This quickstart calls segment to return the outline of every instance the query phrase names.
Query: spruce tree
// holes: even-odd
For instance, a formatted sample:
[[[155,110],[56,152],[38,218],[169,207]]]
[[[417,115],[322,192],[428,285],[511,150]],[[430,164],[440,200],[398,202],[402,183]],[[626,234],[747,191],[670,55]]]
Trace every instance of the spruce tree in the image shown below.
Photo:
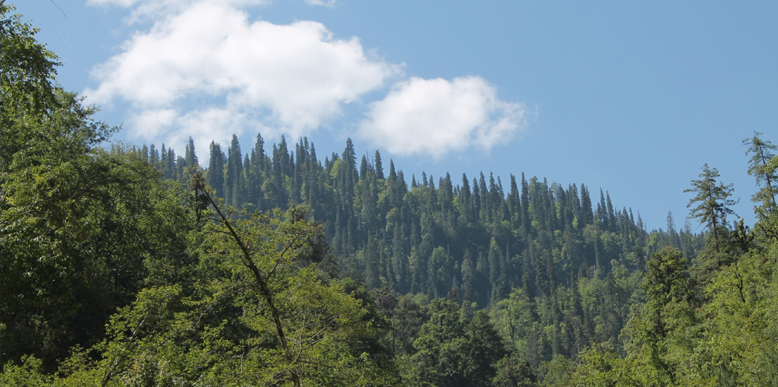
[[[693,188],[683,191],[687,193],[694,193],[695,195],[686,206],[690,209],[690,217],[697,219],[708,228],[712,242],[712,246],[717,253],[722,251],[726,246],[726,242],[728,230],[726,220],[727,216],[735,213],[730,207],[736,204],[736,200],[730,199],[734,190],[732,184],[727,185],[717,181],[720,172],[715,168],[710,168],[707,163],[702,166],[702,173],[699,175],[700,179],[691,181]]]
[[[384,175],[381,156],[380,157],[380,153],[377,149],[375,152],[374,159],[374,167],[376,175],[379,180],[383,180],[385,178]]]
[[[751,155],[749,162],[748,173],[755,178],[759,190],[752,196],[752,201],[761,205],[755,207],[755,211],[760,220],[764,220],[762,230],[769,232],[774,227],[764,227],[764,223],[778,224],[776,220],[768,221],[766,220],[776,215],[776,194],[778,194],[778,158],[773,152],[778,148],[769,141],[761,139],[761,133],[755,132],[752,138],[744,140],[743,143],[749,146],[746,155]],[[773,231],[772,236],[778,239],[778,234]]]
[[[225,157],[221,149],[220,145],[212,141],[210,145],[210,156],[207,177],[207,184],[213,188],[217,197],[224,198],[224,171]]]
[[[195,146],[192,137],[189,137],[189,140],[186,149],[185,157],[186,167],[191,168],[198,165],[198,160],[195,151]]]

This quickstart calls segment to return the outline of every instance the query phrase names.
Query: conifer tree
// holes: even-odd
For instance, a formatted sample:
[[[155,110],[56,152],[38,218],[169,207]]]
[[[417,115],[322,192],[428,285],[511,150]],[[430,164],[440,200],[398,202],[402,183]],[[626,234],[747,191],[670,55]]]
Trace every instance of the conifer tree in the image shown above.
[[[583,224],[592,224],[593,221],[592,204],[589,192],[585,185],[581,184],[581,198],[582,218]]]
[[[755,207],[755,212],[759,219],[763,221],[761,224],[761,231],[770,234],[773,238],[778,239],[778,232],[774,229],[778,228],[778,221],[774,218],[778,216],[776,212],[776,194],[778,194],[778,157],[773,153],[778,147],[770,142],[761,138],[762,133],[755,132],[752,138],[744,140],[743,143],[749,146],[746,155],[751,155],[749,162],[748,173],[755,178],[759,190],[752,196],[752,201],[761,204]]]
[[[384,175],[381,156],[379,151],[377,150],[375,151],[374,160],[374,167],[377,178],[377,179],[382,180],[385,178]]]
[[[149,163],[153,166],[158,167],[158,164],[160,160],[160,157],[158,152],[154,144],[151,144],[149,148]]]
[[[194,142],[191,136],[189,139],[186,149],[185,157],[186,167],[191,168],[198,165],[198,160],[196,155]]]
[[[242,192],[241,192],[243,172],[242,159],[242,155],[239,142],[237,136],[233,134],[230,147],[228,148],[227,163],[224,182],[224,198],[227,205],[238,207],[242,205]]]
[[[176,154],[172,148],[168,148],[165,159],[164,170],[164,176],[169,179],[176,179]],[[164,149],[164,143],[163,146]]]
[[[697,219],[706,226],[710,234],[713,249],[718,253],[725,249],[728,230],[726,220],[727,216],[735,213],[730,207],[738,202],[730,198],[734,190],[732,184],[726,185],[717,181],[719,174],[717,168],[710,168],[707,163],[702,166],[702,173],[699,175],[700,179],[691,181],[693,188],[683,191],[686,193],[690,192],[696,194],[687,205],[690,210],[690,216]]]
[[[210,145],[210,156],[207,177],[207,184],[215,190],[215,195],[219,198],[224,198],[224,173],[225,157],[221,149],[220,145],[212,141]]]

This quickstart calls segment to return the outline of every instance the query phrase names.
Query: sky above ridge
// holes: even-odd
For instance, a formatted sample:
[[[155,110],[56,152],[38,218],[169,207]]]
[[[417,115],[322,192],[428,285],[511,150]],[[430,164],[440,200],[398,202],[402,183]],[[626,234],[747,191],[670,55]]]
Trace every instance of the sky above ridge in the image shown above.
[[[436,179],[450,171],[454,182],[492,172],[507,186],[511,174],[533,176],[564,185],[585,183],[594,194],[600,188],[609,192],[615,206],[633,208],[650,228],[665,227],[668,210],[674,214],[676,227],[683,226],[691,194],[684,193],[705,162],[721,171],[721,181],[735,184],[736,212],[753,224],[751,196],[757,188],[746,172],[748,159],[741,141],[757,131],[777,143],[778,67],[778,2],[633,2],[605,1],[571,2],[508,1],[198,0],[12,0],[25,19],[42,30],[36,37],[61,57],[58,83],[101,107],[100,120],[123,127],[116,139],[135,144],[164,143],[182,154],[188,137],[193,137],[201,163],[212,140],[226,147],[233,133],[239,136],[244,153],[250,149],[258,132],[271,144],[283,135],[292,143],[303,135],[315,143],[319,157],[342,152],[347,138],[352,138],[358,153],[371,156],[377,149],[409,178],[424,171]],[[692,230],[702,230],[693,220]]]

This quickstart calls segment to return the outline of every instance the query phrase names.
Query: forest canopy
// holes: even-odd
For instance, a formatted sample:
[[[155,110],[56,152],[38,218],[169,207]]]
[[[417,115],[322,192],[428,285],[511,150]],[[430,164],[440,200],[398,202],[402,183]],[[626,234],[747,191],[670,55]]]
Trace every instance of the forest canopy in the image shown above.
[[[778,279],[773,269],[778,258],[778,159],[775,146],[759,132],[744,141],[748,162],[744,167],[760,188],[752,198],[757,221],[751,227],[733,213],[732,185],[721,182],[717,169],[706,164],[690,183],[690,217],[700,223],[703,232],[693,232],[689,223],[677,229],[670,213],[665,229],[648,230],[631,209],[616,207],[607,192],[576,184],[566,186],[523,174],[511,175],[506,183],[496,176],[405,176],[390,159],[386,169],[380,153],[359,158],[350,139],[343,150],[320,160],[313,143],[304,137],[292,145],[283,137],[269,148],[260,134],[246,153],[235,135],[227,148],[212,142],[207,165],[201,165],[191,139],[180,156],[166,144],[131,145],[108,142],[117,129],[95,119],[96,108],[56,84],[58,57],[35,39],[36,30],[4,3],[0,5],[0,234],[0,385],[32,386],[133,385],[383,386],[778,386]]]

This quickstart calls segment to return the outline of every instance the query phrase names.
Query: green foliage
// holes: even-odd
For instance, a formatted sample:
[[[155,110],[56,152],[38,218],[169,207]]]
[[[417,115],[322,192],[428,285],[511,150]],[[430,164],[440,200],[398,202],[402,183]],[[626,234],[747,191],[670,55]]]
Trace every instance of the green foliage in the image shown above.
[[[12,363],[4,365],[2,374],[0,374],[0,385],[6,386],[31,387],[45,386],[51,384],[52,376],[44,374],[42,361],[31,356],[23,356],[20,366]]]
[[[531,369],[529,363],[520,361],[520,360],[514,357],[505,357],[496,364],[497,373],[493,380],[493,385],[496,387],[532,387],[537,386],[536,382],[536,378]]]
[[[581,354],[581,362],[578,367],[572,381],[571,385],[582,387],[593,387],[597,386],[610,387],[632,386],[639,385],[653,385],[651,384],[643,384],[639,381],[633,378],[633,372],[628,361],[619,356],[610,343],[591,347]]]
[[[651,258],[643,285],[643,289],[646,294],[646,304],[633,306],[631,319],[622,334],[628,337],[627,349],[629,354],[628,361],[643,373],[639,376],[650,383],[658,385],[676,385],[684,376],[685,370],[681,369],[682,358],[691,354],[693,339],[699,339],[699,333],[695,325],[697,321],[692,300],[692,287],[690,283],[688,269],[685,258],[676,248],[666,247]]]
[[[745,155],[751,155],[749,162],[748,173],[755,177],[757,185],[762,188],[753,196],[752,200],[757,203],[761,203],[768,209],[776,206],[775,196],[778,186],[775,186],[778,181],[778,162],[775,161],[775,155],[773,152],[778,148],[770,142],[761,138],[762,133],[755,132],[752,138],[743,140],[743,144],[749,147]],[[759,214],[763,216],[766,214]]]
[[[761,217],[755,227],[760,233],[753,233],[740,222],[732,233],[722,232],[718,252],[714,241],[695,261],[696,265],[689,268],[687,259],[678,249],[666,247],[651,258],[643,284],[646,301],[633,306],[630,319],[621,336],[626,343],[624,354],[612,346],[594,346],[581,356],[581,362],[573,378],[575,385],[648,386],[773,386],[778,380],[778,374],[772,365],[778,351],[774,338],[776,331],[775,307],[777,299],[774,266],[778,243],[769,236],[774,229],[769,217]],[[712,218],[727,215],[703,202],[699,206],[706,212],[710,227],[711,239],[715,238]],[[761,200],[756,214],[770,214],[776,207],[768,200]],[[755,135],[749,153],[756,152],[762,141]],[[718,258],[718,264],[712,265],[705,261],[706,256]],[[714,181],[707,189],[713,193],[718,186]],[[752,159],[752,171],[758,160]],[[690,274],[705,272],[703,277]],[[710,172],[707,177],[713,177],[715,170]]]
[[[334,258],[326,271],[363,280],[368,289],[391,289],[393,307],[380,310],[392,327],[390,334],[379,340],[391,350],[406,376],[415,374],[409,370],[418,365],[410,359],[419,352],[413,345],[427,316],[420,306],[445,296],[461,304],[460,317],[468,322],[480,308],[487,307],[500,336],[517,358],[528,361],[536,375],[545,364],[563,364],[560,358],[577,359],[577,354],[592,341],[614,340],[617,349],[624,347],[618,335],[629,319],[630,305],[644,300],[640,286],[647,255],[669,245],[681,248],[691,257],[702,247],[702,237],[686,229],[646,233],[638,216],[636,220],[628,209],[616,210],[608,194],[603,192],[594,212],[587,187],[573,185],[566,188],[537,178],[512,180],[507,196],[499,178],[481,175],[470,183],[465,175],[461,186],[454,186],[449,175],[436,179],[425,175],[408,185],[391,160],[388,176],[381,176],[380,153],[371,160],[364,155],[357,166],[356,152],[349,142],[342,154],[333,154],[322,163],[316,160],[313,145],[303,138],[290,155],[285,139],[273,147],[272,156],[264,156],[264,141],[260,136],[249,158],[243,156],[243,190],[233,188],[224,203],[248,203],[250,208],[289,208],[298,202],[309,206],[313,221],[319,222]],[[233,178],[228,166],[240,156],[231,150],[240,148],[234,140],[225,156],[213,143],[210,168],[205,172],[208,182],[223,181]],[[518,308],[505,302],[515,289],[522,289],[527,304]],[[563,373],[561,365],[551,374]],[[409,294],[406,299],[395,294]]]
[[[572,377],[577,365],[576,362],[562,355],[557,355],[552,358],[552,360],[544,363],[539,367],[539,373],[542,379],[541,386],[554,387],[568,386],[572,385]]]
[[[22,21],[20,15],[14,14],[15,8],[4,2],[0,4],[0,67],[0,94],[3,102],[0,106],[0,126],[3,130],[3,134],[0,138],[0,146],[3,150],[0,161],[3,166],[9,164],[14,154],[33,139],[34,133],[25,129],[26,124],[37,124],[47,116],[47,110],[57,106],[57,89],[54,84],[56,68],[59,64],[57,56],[35,40],[37,29]]]
[[[777,384],[778,328],[778,219],[775,198],[778,164],[773,145],[758,133],[746,141],[750,172],[760,189],[753,199],[758,221],[751,229],[741,220],[730,225],[732,186],[718,182],[718,171],[705,165],[699,179],[692,181],[691,215],[706,226],[705,234],[695,235],[688,224],[678,230],[668,213],[667,229],[648,232],[631,210],[615,208],[607,191],[593,201],[588,187],[511,176],[509,187],[491,173],[454,185],[450,175],[411,177],[410,186],[391,160],[385,176],[380,152],[359,159],[350,139],[341,154],[333,153],[321,163],[311,142],[304,138],[292,147],[283,136],[266,155],[262,136],[245,155],[235,135],[226,150],[212,142],[208,168],[201,171],[192,139],[180,157],[169,147],[113,145],[110,150],[99,148],[114,130],[92,118],[96,110],[55,85],[57,57],[34,40],[35,30],[1,4],[0,143],[0,268],[0,385],[79,386],[83,385],[452,386],[744,386]]]
[[[434,299],[429,307],[430,313],[430,320],[422,326],[414,345],[417,351],[411,359],[413,370],[408,382],[412,385],[456,386],[488,386],[495,376],[497,363],[506,353],[501,339],[491,324],[488,314],[484,311],[477,312],[470,321],[462,320],[459,306],[450,300],[442,299]]]
[[[2,151],[0,213],[0,251],[0,294],[4,295],[0,310],[0,339],[3,344],[0,363],[33,354],[43,360],[44,369],[51,371],[72,345],[91,346],[102,338],[105,322],[116,309],[130,302],[146,282],[158,275],[161,261],[173,271],[185,247],[179,233],[188,226],[173,186],[164,185],[156,170],[134,152],[124,152],[120,146],[110,153],[96,147],[113,132],[104,124],[91,118],[96,109],[82,106],[76,96],[53,86],[55,57],[34,41],[34,29],[21,22],[18,16],[9,16],[10,8],[2,4],[3,47],[2,60]]]
[[[530,338],[530,333],[539,329],[535,309],[534,300],[530,300],[522,289],[515,289],[507,299],[499,301],[491,310],[495,326],[502,337],[508,342],[512,344],[512,350],[519,356],[524,356],[527,352],[528,344],[527,342]]]
[[[774,153],[777,147],[769,141],[761,138],[761,133],[755,132],[753,137],[742,142],[749,147],[745,155],[752,155],[749,164],[748,173],[753,176],[759,189],[752,197],[752,201],[760,205],[755,206],[755,212],[760,221],[759,231],[764,234],[772,238],[778,239],[778,212],[776,202],[776,195],[778,192],[778,157]]]
[[[734,190],[732,184],[726,185],[717,181],[719,174],[716,168],[711,168],[704,163],[699,180],[692,180],[693,188],[683,191],[696,194],[689,202],[687,206],[690,210],[690,217],[698,219],[708,228],[712,242],[712,246],[716,253],[720,253],[726,246],[727,233],[726,217],[735,213],[730,207],[737,202],[730,198]],[[717,264],[721,264],[720,260]]]

